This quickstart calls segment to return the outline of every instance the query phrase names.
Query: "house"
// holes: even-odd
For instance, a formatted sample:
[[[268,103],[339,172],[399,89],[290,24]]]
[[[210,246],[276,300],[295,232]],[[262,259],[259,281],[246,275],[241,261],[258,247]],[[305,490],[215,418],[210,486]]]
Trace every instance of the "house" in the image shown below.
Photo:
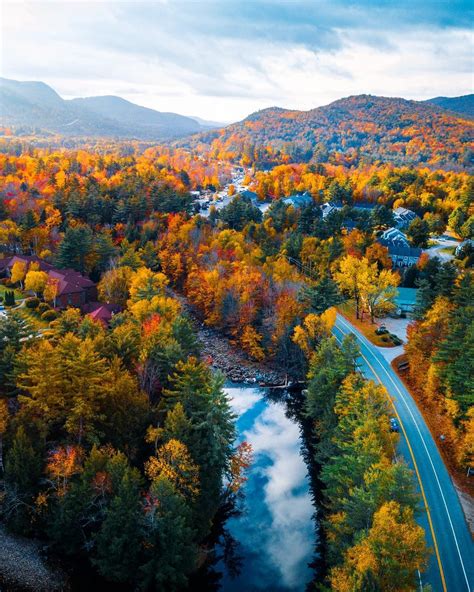
[[[393,245],[391,246],[409,247],[409,242],[405,234],[403,234],[398,228],[391,227],[383,232],[380,236],[379,242],[380,242],[385,246]]]
[[[342,209],[342,203],[338,202],[327,202],[321,205],[322,216],[323,220],[325,218],[330,214],[334,212],[338,211]]]
[[[82,309],[83,312],[93,319],[100,322],[107,327],[111,320],[114,315],[121,311],[121,307],[119,305],[108,303],[93,302],[89,302],[84,305]]]
[[[408,209],[401,207],[397,207],[393,212],[396,224],[398,228],[403,228],[408,227],[413,220],[418,217],[416,213]]]
[[[15,263],[20,262],[24,263],[27,268],[33,263],[39,270],[48,272],[47,271],[54,268],[54,266],[41,259],[35,255],[30,256],[24,255],[13,255],[11,256],[0,259],[0,272],[4,277],[11,274],[6,272],[11,269]]]
[[[56,308],[66,308],[70,306],[81,308],[87,303],[97,298],[97,291],[95,283],[83,276],[78,272],[72,269],[53,269],[48,272],[48,276],[53,279],[57,280],[58,284],[58,292],[55,301]]]
[[[282,200],[286,205],[290,205],[297,209],[303,208],[313,204],[313,198],[309,192],[305,192],[301,194],[295,194],[285,198]]]
[[[422,252],[423,249],[406,246],[398,246],[391,244],[387,244],[388,253],[392,261],[393,267],[397,267],[400,268],[405,267],[409,267],[417,263]]]
[[[32,263],[38,266],[39,269],[47,273],[49,278],[57,283],[57,294],[55,300],[55,307],[61,309],[67,308],[69,306],[81,308],[87,303],[97,299],[97,291],[95,283],[78,272],[72,269],[58,269],[36,256],[14,255],[0,260],[0,275],[8,277],[11,275],[11,270],[16,262],[23,262],[28,268]]]

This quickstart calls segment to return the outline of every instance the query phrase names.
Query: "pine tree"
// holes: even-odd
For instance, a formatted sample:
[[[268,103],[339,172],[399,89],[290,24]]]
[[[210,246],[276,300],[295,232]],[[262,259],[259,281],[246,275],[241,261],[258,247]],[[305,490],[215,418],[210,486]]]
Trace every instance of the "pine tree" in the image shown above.
[[[128,469],[122,477],[117,493],[112,499],[106,512],[105,518],[95,539],[96,547],[96,556],[93,560],[99,571],[106,579],[115,582],[132,582],[139,566],[143,536],[143,526],[140,499],[139,476],[136,470]]]
[[[430,307],[434,301],[435,297],[435,293],[427,279],[422,279],[414,281],[418,287],[418,290],[417,290],[413,316],[417,320],[422,320],[425,314]]]
[[[146,531],[145,560],[139,570],[138,576],[140,589],[175,592],[184,588],[187,582],[187,576],[196,567],[197,548],[194,542],[195,534],[190,525],[190,511],[182,495],[180,495],[166,477],[161,476],[153,482],[148,497],[148,502],[145,508],[145,525]]]
[[[93,249],[95,261],[94,269],[98,276],[109,268],[112,260],[117,256],[118,251],[113,242],[111,235],[107,232],[103,232],[96,235],[93,244]]]
[[[308,306],[311,311],[319,315],[329,308],[338,304],[343,300],[337,285],[327,273],[318,283],[303,289],[299,296],[300,300]]]
[[[7,481],[15,485],[21,493],[29,493],[35,490],[41,470],[41,457],[34,448],[31,440],[26,433],[22,425],[17,429],[12,445],[7,455],[5,469],[5,476]]]
[[[90,264],[88,260],[92,252],[93,240],[92,231],[89,226],[82,225],[74,227],[68,227],[62,241],[59,246],[56,260],[57,264],[60,268],[72,268],[82,273],[84,273],[89,270]]]

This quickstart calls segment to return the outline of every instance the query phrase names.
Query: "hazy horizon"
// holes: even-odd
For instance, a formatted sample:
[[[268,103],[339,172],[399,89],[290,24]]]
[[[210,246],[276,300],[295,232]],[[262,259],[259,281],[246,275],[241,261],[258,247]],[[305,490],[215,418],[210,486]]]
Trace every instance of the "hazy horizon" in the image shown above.
[[[472,93],[472,10],[468,2],[398,2],[395,7],[389,2],[327,2],[250,0],[238,2],[230,0],[195,2],[176,0],[147,2],[99,1],[72,0],[67,2],[10,0],[2,3],[2,45],[1,76],[18,80],[37,80],[47,83],[65,99],[101,95],[116,95],[143,106],[219,122],[237,121],[262,108],[277,106],[289,109],[309,110],[349,95],[370,94],[422,100],[438,96],[458,96]]]

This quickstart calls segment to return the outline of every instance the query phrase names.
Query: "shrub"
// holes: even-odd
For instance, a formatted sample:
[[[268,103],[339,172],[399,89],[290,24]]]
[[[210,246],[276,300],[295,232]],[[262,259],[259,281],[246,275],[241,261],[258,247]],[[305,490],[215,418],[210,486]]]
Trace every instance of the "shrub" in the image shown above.
[[[0,303],[4,302],[3,301],[3,296],[0,296]]]
[[[6,290],[4,295],[5,301],[5,306],[14,306],[15,304],[15,296],[13,291],[9,290],[7,292]]]
[[[35,297],[33,297],[28,299],[27,299],[25,304],[27,308],[34,309],[38,308],[40,302],[39,298]]]
[[[52,321],[56,319],[58,315],[57,315],[56,311],[52,310],[47,310],[41,314],[41,319],[48,322]]]
[[[43,302],[41,302],[38,307],[38,312],[41,314],[51,309],[51,308],[47,303]]]

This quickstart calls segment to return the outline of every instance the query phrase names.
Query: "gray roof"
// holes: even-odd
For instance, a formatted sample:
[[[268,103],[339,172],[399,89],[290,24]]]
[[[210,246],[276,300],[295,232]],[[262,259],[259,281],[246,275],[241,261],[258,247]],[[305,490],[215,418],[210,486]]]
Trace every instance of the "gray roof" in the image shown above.
[[[288,205],[292,205],[295,207],[303,207],[312,204],[313,200],[311,194],[306,192],[302,194],[295,194],[283,199],[283,203]]]
[[[392,245],[388,244],[387,247],[388,247],[389,255],[407,257],[415,258],[419,258],[422,252],[422,248],[410,247],[405,247]]]

